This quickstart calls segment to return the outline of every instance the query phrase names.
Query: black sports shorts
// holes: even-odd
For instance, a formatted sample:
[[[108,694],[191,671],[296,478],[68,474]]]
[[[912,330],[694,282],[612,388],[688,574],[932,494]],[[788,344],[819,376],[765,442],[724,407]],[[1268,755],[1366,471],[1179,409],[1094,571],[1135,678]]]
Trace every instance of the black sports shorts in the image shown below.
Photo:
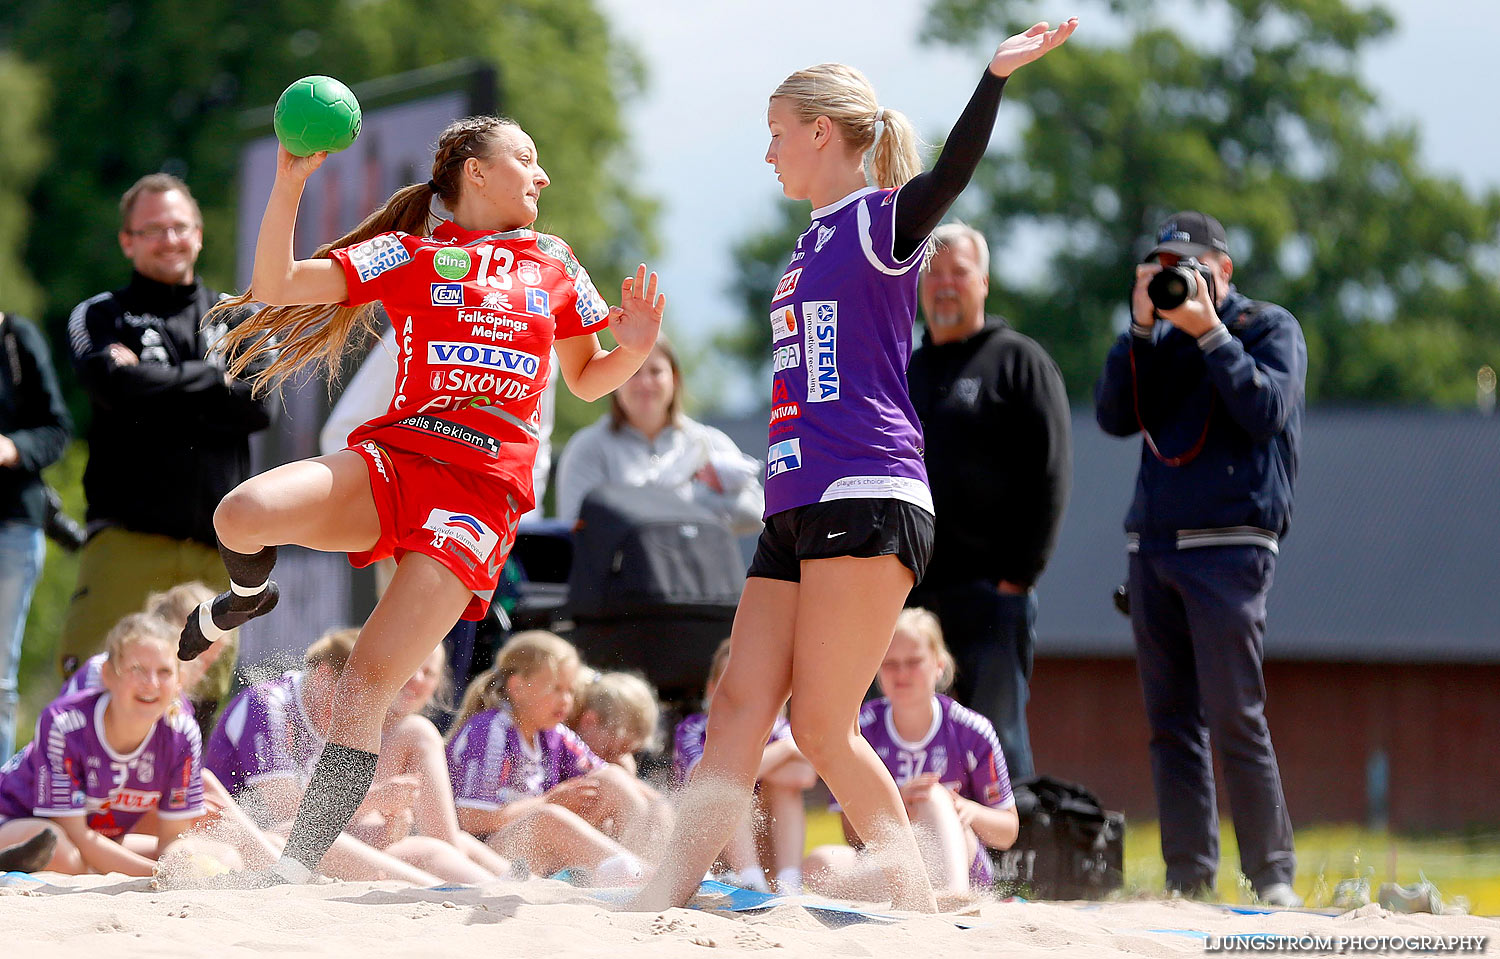
[[[767,519],[746,576],[800,582],[800,561],[844,556],[867,557],[894,555],[921,580],[932,555],[934,535],[934,517],[922,508],[902,500],[886,498],[851,498],[815,503],[778,512]]]

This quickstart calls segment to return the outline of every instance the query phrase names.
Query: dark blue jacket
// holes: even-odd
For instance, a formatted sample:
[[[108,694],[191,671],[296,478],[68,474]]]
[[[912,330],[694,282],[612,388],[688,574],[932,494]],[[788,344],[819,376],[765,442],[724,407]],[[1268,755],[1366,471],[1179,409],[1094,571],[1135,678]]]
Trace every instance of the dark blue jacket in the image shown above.
[[[1307,350],[1301,328],[1290,312],[1274,304],[1255,303],[1232,288],[1219,311],[1225,330],[1206,333],[1200,342],[1161,320],[1145,335],[1135,326],[1123,333],[1109,352],[1096,392],[1096,419],[1111,435],[1132,436],[1145,429],[1158,452],[1143,440],[1135,496],[1124,524],[1132,547],[1146,553],[1213,545],[1262,545],[1274,551],[1289,527],[1304,408]],[[1185,459],[1177,466],[1162,460]]]

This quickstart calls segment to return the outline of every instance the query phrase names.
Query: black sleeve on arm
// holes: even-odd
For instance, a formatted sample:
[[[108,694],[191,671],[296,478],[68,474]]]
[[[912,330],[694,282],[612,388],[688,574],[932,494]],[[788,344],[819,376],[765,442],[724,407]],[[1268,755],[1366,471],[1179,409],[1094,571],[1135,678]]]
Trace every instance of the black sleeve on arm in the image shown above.
[[[968,183],[988,147],[1006,80],[986,70],[971,99],[952,130],[932,170],[920,174],[901,188],[895,216],[894,255],[899,261],[908,258],[939,223]]]

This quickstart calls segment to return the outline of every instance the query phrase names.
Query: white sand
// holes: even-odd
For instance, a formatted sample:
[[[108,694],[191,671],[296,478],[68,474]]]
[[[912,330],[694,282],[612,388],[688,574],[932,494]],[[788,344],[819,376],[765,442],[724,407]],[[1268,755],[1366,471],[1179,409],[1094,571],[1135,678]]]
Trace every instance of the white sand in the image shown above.
[[[556,881],[499,882],[480,888],[430,891],[381,882],[341,883],[250,891],[156,891],[149,880],[118,876],[68,877],[43,874],[49,885],[0,884],[0,955],[25,959],[110,959],[249,956],[430,957],[461,959],[706,956],[709,949],[726,952],[784,949],[786,959],[829,959],[835,957],[1011,956],[1015,957],[1202,956],[1212,937],[1241,933],[1380,936],[1488,936],[1490,951],[1500,950],[1500,918],[1390,915],[1375,905],[1338,917],[1292,912],[1242,917],[1217,906],[1186,902],[1047,903],[985,902],[967,920],[979,928],[960,929],[949,917],[912,917],[893,924],[866,923],[833,928],[794,902],[751,915],[681,909],[655,914],[613,912],[578,889]]]

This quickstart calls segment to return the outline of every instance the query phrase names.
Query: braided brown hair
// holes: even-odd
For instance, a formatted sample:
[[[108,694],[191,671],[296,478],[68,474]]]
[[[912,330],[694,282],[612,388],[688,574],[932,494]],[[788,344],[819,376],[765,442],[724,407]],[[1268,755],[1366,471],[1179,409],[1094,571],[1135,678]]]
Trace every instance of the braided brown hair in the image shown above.
[[[251,376],[259,393],[309,365],[322,367],[331,383],[338,376],[341,356],[354,335],[377,336],[377,303],[352,307],[326,304],[265,307],[225,335],[217,346],[230,358],[228,371],[240,378],[258,355],[280,351],[266,369]],[[493,154],[502,130],[519,126],[513,119],[495,116],[472,116],[450,122],[438,138],[430,181],[403,187],[351,231],[314,251],[313,258],[327,258],[331,250],[344,248],[394,230],[424,237],[436,226],[430,203],[435,196],[451,210],[460,198],[463,163],[471,157],[483,159]],[[255,301],[253,288],[222,302],[214,309],[233,309]]]

